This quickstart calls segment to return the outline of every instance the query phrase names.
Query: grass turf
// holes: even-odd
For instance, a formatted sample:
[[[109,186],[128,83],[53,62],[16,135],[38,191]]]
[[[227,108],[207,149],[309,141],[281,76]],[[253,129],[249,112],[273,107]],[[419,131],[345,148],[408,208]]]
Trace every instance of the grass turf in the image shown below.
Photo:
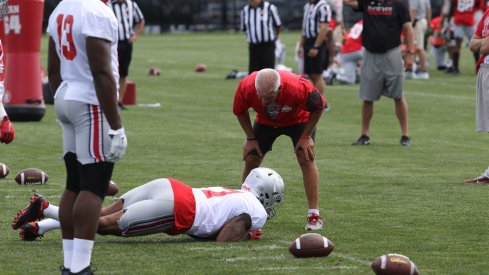
[[[383,98],[376,104],[370,134],[372,145],[360,147],[350,145],[360,134],[360,102],[357,97],[358,85],[346,86],[336,85],[325,88],[332,111],[324,114],[317,128],[316,154],[321,180],[320,208],[326,224],[322,233],[335,243],[335,250],[328,258],[296,259],[288,252],[288,245],[304,231],[307,206],[300,172],[290,141],[284,137],[279,138],[262,165],[278,170],[286,184],[285,201],[276,218],[266,223],[263,240],[238,243],[218,243],[198,242],[185,236],[172,237],[162,234],[126,239],[98,235],[92,261],[99,274],[253,274],[260,273],[283,274],[313,273],[346,274],[371,274],[370,264],[374,258],[387,253],[398,253],[410,256],[423,274],[488,274],[488,215],[487,207],[488,187],[462,183],[463,179],[476,176],[486,168],[489,161],[487,135],[474,133],[475,76],[472,56],[465,47],[461,59],[462,76],[454,77],[431,69],[430,81],[408,80],[405,84],[405,94],[409,105],[412,146],[407,148],[399,146],[400,131],[391,99]],[[242,169],[241,151],[244,135],[232,112],[233,95],[239,80],[224,80],[232,68],[247,70],[247,47],[242,34],[230,33],[188,33],[184,34],[145,35],[136,43],[129,78],[137,83],[137,101],[142,104],[161,103],[159,108],[132,106],[122,114],[129,142],[127,154],[116,166],[113,179],[120,185],[120,193],[158,177],[174,177],[194,187],[221,185],[239,189]],[[33,190],[45,195],[53,204],[58,204],[64,185],[64,163],[58,159],[62,156],[61,128],[56,121],[53,106],[49,104],[42,122],[15,122],[16,138],[13,144],[0,146],[0,161],[10,166],[11,174],[0,183],[0,274],[54,274],[62,263],[60,231],[48,232],[41,240],[23,243],[9,225],[15,214],[27,204]],[[49,183],[41,186],[18,186],[14,181],[15,174],[26,167],[39,167],[50,175]],[[283,32],[282,39],[287,47],[287,65],[296,68],[293,58],[293,49],[299,36],[298,32]],[[161,67],[162,76],[157,77],[147,75],[149,67]],[[43,37],[41,64],[46,64],[47,37]],[[205,62],[209,69],[203,73],[194,72],[194,65]]]

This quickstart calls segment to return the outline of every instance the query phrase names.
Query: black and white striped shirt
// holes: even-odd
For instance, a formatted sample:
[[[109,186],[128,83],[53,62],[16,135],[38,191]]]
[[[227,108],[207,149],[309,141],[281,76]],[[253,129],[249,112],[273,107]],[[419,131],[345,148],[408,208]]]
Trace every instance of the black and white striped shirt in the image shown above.
[[[248,43],[253,44],[272,42],[276,40],[277,36],[276,30],[282,26],[282,24],[276,6],[266,1],[262,1],[258,7],[254,8],[250,5],[246,5],[241,12],[241,30],[246,31],[246,39]]]
[[[315,38],[319,33],[320,27],[320,23],[329,23],[331,19],[331,11],[330,7],[325,0],[320,0],[315,3],[306,3],[304,7],[304,11],[303,20],[302,30],[303,36],[307,39]]]
[[[134,33],[134,26],[145,19],[141,11],[136,2],[131,0],[127,0],[120,2],[116,0],[112,0],[109,5],[112,9],[115,15],[118,20],[118,33],[119,41],[128,41]]]

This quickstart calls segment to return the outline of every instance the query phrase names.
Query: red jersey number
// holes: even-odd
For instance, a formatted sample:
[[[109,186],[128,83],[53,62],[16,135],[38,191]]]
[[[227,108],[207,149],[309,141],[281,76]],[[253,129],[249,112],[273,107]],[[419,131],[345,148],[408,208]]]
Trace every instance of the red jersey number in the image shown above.
[[[231,189],[223,189],[219,191],[212,190],[208,189],[202,189],[202,191],[205,195],[207,198],[218,197],[227,195],[235,193],[240,193],[240,191]]]
[[[72,34],[73,26],[74,19],[72,15],[59,14],[57,18],[58,44],[59,43],[61,52],[64,57],[69,60],[73,60],[77,55],[77,51],[74,43]],[[61,44],[64,42],[63,37],[65,37],[67,45]]]

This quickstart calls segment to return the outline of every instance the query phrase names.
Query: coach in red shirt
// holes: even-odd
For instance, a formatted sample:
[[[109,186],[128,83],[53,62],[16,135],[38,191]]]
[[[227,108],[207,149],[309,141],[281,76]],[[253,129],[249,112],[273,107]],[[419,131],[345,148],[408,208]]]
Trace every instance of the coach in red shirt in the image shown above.
[[[275,139],[281,135],[288,135],[292,140],[297,158],[303,174],[303,180],[309,208],[306,230],[318,230],[322,228],[323,222],[319,214],[318,206],[319,194],[319,174],[314,160],[315,156],[314,145],[315,127],[320,118],[326,103],[325,99],[306,78],[289,72],[270,69],[263,69],[249,75],[241,81],[236,91],[234,100],[233,111],[246,135],[246,140],[243,146],[243,159],[245,163],[243,174],[243,180],[247,177],[251,170],[260,166],[266,153],[271,150]],[[248,108],[253,108],[256,112],[256,118],[252,127]]]

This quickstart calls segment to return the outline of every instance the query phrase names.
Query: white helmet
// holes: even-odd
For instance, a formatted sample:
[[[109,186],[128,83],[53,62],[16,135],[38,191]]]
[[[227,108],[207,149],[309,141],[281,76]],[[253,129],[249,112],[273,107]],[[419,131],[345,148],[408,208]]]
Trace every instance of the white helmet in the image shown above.
[[[241,189],[247,191],[252,192],[263,205],[268,214],[269,218],[273,217],[276,213],[276,210],[281,206],[283,199],[284,187],[284,183],[280,175],[275,171],[271,169],[261,167],[253,169],[247,177],[242,185]]]
[[[0,21],[4,19],[4,18],[8,13],[9,9],[8,8],[8,1],[6,0],[0,0]]]

